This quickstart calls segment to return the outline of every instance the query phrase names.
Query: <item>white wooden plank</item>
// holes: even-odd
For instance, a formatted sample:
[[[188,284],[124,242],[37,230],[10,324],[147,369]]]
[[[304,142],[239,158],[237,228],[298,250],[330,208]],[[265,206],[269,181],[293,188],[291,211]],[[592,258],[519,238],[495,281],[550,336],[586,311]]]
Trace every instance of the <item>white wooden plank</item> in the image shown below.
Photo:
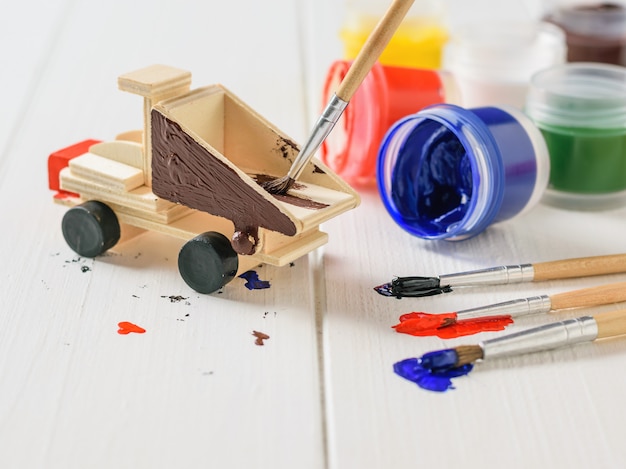
[[[233,3],[213,2],[108,2],[74,2],[57,40],[52,42],[31,102],[13,136],[11,151],[4,165],[0,196],[11,203],[2,204],[0,291],[4,302],[0,319],[0,417],[0,467],[130,467],[323,467],[322,411],[320,406],[315,301],[310,288],[311,268],[306,258],[283,268],[259,267],[260,278],[271,282],[271,289],[248,291],[242,279],[235,279],[220,295],[197,295],[182,282],[175,265],[181,241],[150,232],[133,239],[112,255],[92,260],[80,259],[66,247],[59,230],[64,208],[52,203],[46,185],[46,156],[52,151],[88,137],[106,139],[141,126],[142,101],[116,90],[116,76],[151,63],[169,63],[192,71],[195,86],[222,81],[278,126],[293,134],[303,133],[302,95],[294,5],[289,1]],[[148,330],[144,335],[118,335],[117,322],[132,321]],[[253,329],[270,335],[263,348],[254,344]],[[187,300],[171,303],[169,295],[181,295]]]
[[[625,361],[626,339],[582,345],[576,348],[480,364],[470,376],[454,381],[457,389],[441,395],[425,391],[395,375],[391,366],[397,361],[431,351],[496,336],[492,332],[448,341],[436,338],[419,338],[395,333],[390,327],[397,323],[399,315],[410,311],[447,312],[543,293],[553,293],[625,279],[625,275],[473,289],[437,297],[396,300],[378,296],[371,288],[398,275],[434,275],[505,264],[542,261],[568,257],[626,252],[626,242],[621,234],[626,226],[626,210],[597,213],[569,212],[541,206],[522,218],[493,227],[479,237],[460,243],[420,241],[393,224],[374,190],[363,190],[361,207],[323,225],[331,241],[324,248],[323,357],[328,465],[330,469],[392,467],[396,469],[420,467],[511,468],[544,467],[622,467],[626,462],[626,453],[618,435],[626,414],[619,404],[625,385],[619,373]],[[319,48],[310,47],[308,61],[314,71],[338,57],[338,37],[329,40],[317,31],[338,31],[342,18],[336,2],[309,1],[308,5],[309,37],[317,37]],[[453,25],[477,18],[486,20],[486,8],[465,2],[447,0],[448,22]],[[536,1],[530,0],[506,6],[506,2],[494,6],[493,17],[520,19],[526,11],[531,18],[543,9]],[[506,330],[511,331],[580,314],[575,310],[558,314],[525,318]],[[585,310],[591,313],[612,310],[615,304]],[[317,97],[312,97],[308,113],[314,116]]]
[[[64,25],[64,16],[71,3],[67,0],[53,0],[49,2],[40,1],[32,2],[18,2],[3,5],[3,13],[0,17],[0,61],[3,65],[3,70],[1,84],[3,88],[2,103],[2,114],[0,118],[0,167],[10,151],[13,138],[19,128],[30,105],[34,90],[39,85],[50,56],[50,44],[54,43]]]
[[[626,227],[626,210],[581,214],[541,206],[520,219],[494,226],[478,238],[459,243],[422,241],[400,230],[386,213],[376,194],[370,194],[356,210],[323,226],[335,242],[325,247],[326,307],[324,318],[324,360],[330,467],[485,467],[489,468],[562,467],[620,467],[626,460],[626,452],[616,433],[626,417],[626,411],[618,403],[626,387],[620,373],[626,357],[625,339],[479,364],[471,374],[454,382],[457,389],[442,394],[426,391],[392,373],[394,362],[432,351],[496,336],[492,332],[452,340],[396,334],[390,327],[397,323],[399,315],[410,311],[447,312],[538,294],[547,294],[626,279],[624,274],[585,279],[461,290],[436,297],[398,300],[377,295],[371,288],[399,275],[434,275],[519,262],[538,262],[562,258],[626,252],[626,242],[620,234]],[[574,310],[519,319],[507,332],[581,314]],[[585,313],[614,310],[617,305],[585,309]]]
[[[585,214],[540,207],[523,218],[493,228],[480,237],[461,243],[434,243],[414,239],[391,223],[374,193],[370,193],[359,208],[325,224],[331,238],[324,249],[323,272],[316,268],[316,256],[284,268],[261,267],[258,274],[273,283],[270,290],[248,291],[238,278],[220,295],[201,296],[191,292],[177,275],[175,258],[181,241],[149,233],[133,239],[114,255],[91,261],[79,259],[65,246],[57,226],[65,208],[52,204],[45,186],[45,158],[50,151],[89,137],[105,139],[141,125],[141,104],[133,96],[121,94],[114,87],[117,75],[151,63],[169,63],[193,71],[195,86],[219,80],[298,141],[309,130],[302,117],[315,118],[318,84],[329,60],[335,57],[336,35],[327,43],[339,20],[335,1],[231,3],[223,2],[156,4],[142,2],[73,3],[68,15],[54,4],[31,30],[59,31],[58,40],[24,54],[40,75],[28,85],[28,107],[17,92],[14,108],[20,110],[0,172],[1,249],[0,290],[4,302],[0,319],[0,467],[325,467],[323,447],[327,447],[329,468],[423,467],[623,467],[626,459],[621,437],[625,411],[619,404],[626,385],[615,370],[623,368],[626,345],[620,340],[482,364],[468,377],[456,381],[457,390],[441,395],[429,393],[392,374],[393,362],[431,350],[494,336],[486,334],[451,341],[398,335],[389,327],[408,310],[443,311],[626,279],[624,275],[532,285],[483,288],[418,300],[396,300],[378,297],[370,288],[397,275],[446,273],[493,265],[626,251],[624,210]],[[148,329],[144,335],[120,336],[115,330],[121,320],[130,320]],[[544,323],[553,316],[528,318],[508,330]],[[254,345],[253,329],[271,335],[264,348]],[[323,348],[318,351],[316,325],[321,326]],[[323,375],[318,375],[318,353],[323,355]],[[171,303],[169,295],[180,295],[188,299]],[[305,95],[300,83],[310,79]]]

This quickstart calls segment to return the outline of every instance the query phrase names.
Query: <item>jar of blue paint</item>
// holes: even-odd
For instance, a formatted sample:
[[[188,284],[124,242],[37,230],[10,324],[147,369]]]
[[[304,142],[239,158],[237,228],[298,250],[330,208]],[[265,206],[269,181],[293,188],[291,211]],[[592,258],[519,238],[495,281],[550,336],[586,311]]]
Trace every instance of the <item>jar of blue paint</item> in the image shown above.
[[[377,184],[384,205],[396,223],[411,234],[424,239],[457,241],[469,238],[483,231],[491,224],[509,219],[530,209],[541,199],[549,180],[550,162],[547,147],[540,131],[524,113],[514,107],[496,106],[467,109],[450,104],[436,104],[398,121],[388,131],[381,144],[377,165]]]

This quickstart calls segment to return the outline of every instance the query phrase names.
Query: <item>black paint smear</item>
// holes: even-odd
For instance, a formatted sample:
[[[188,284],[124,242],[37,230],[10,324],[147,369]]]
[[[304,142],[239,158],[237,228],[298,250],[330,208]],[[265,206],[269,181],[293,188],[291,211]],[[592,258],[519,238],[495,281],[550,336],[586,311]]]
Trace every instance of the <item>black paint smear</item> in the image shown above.
[[[169,295],[171,296],[162,295],[161,298],[165,298],[169,299],[171,303],[175,303],[183,301],[188,299],[188,297],[184,297],[179,295]],[[189,304],[188,301],[187,304]]]

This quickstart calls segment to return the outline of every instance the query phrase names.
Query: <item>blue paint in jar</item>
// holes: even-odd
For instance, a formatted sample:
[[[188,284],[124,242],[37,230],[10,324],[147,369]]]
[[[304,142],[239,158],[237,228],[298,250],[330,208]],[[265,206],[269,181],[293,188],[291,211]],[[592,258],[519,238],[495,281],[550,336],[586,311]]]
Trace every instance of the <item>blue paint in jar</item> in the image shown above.
[[[379,151],[377,181],[380,194],[386,208],[396,223],[413,235],[426,239],[463,240],[480,233],[490,225],[513,217],[533,207],[544,193],[549,177],[549,158],[546,144],[539,130],[526,115],[514,108],[494,106],[470,109],[448,104],[437,104],[424,109],[395,123],[386,134]]]

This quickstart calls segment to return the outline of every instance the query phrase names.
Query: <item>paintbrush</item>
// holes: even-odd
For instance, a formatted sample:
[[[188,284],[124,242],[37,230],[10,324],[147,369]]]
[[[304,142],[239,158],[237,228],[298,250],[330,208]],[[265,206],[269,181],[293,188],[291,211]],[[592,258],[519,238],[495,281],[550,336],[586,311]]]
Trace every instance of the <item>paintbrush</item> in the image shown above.
[[[333,128],[361,83],[379,57],[415,0],[394,0],[384,15],[369,36],[335,93],[326,106],[312,130],[308,139],[293,162],[288,172],[285,176],[264,182],[260,185],[271,194],[285,194],[292,186]]]
[[[449,313],[432,314],[421,312],[406,314],[400,317],[401,322],[394,327],[397,332],[415,335],[426,335],[427,330],[436,335],[437,329],[449,327],[461,321],[478,318],[484,318],[502,316],[512,318],[574,308],[589,307],[626,301],[626,282],[621,282],[576,290],[550,295],[542,295],[527,297]],[[477,327],[476,332],[480,332]]]
[[[583,316],[528,329],[523,331],[480,342],[475,345],[464,345],[449,349],[425,353],[417,362],[422,368],[434,373],[439,373],[472,364],[477,361],[547,350],[626,334],[626,310],[618,310],[593,316]]]
[[[450,292],[456,287],[508,284],[528,282],[535,282],[609,274],[626,272],[626,254],[578,258],[531,264],[508,265],[444,275],[437,277],[396,277],[390,282],[374,288],[380,295],[399,298],[406,297],[419,297],[435,295]]]

